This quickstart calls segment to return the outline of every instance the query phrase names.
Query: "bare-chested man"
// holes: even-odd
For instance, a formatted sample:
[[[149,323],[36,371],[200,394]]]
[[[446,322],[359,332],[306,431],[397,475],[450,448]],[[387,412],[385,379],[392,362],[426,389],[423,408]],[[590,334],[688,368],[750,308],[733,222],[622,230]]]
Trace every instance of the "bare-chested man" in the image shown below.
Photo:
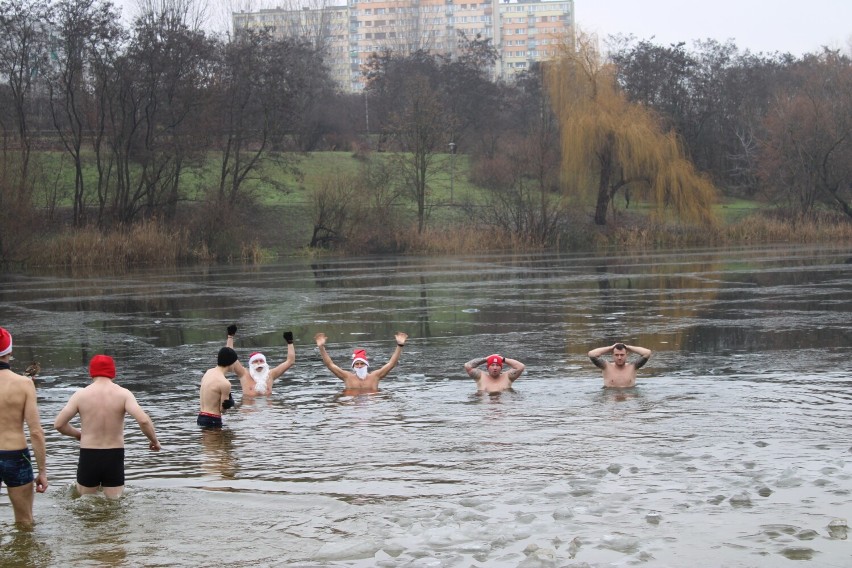
[[[645,365],[652,355],[652,351],[646,348],[628,345],[621,343],[617,343],[611,346],[602,347],[589,351],[588,355],[594,365],[601,369],[605,388],[629,388],[636,385],[636,370]],[[640,358],[634,363],[627,363],[627,352],[639,354]],[[613,358],[611,363],[600,358],[607,353],[611,353]]]
[[[6,330],[0,327],[0,485],[6,485],[10,501],[13,507],[15,522],[27,528],[33,524],[34,482],[36,492],[43,493],[47,488],[45,435],[40,422],[35,389],[32,379],[11,372],[10,364],[12,349],[12,335]],[[23,426],[26,421],[38,468],[38,474],[35,478]]]
[[[197,418],[197,425],[206,428],[221,428],[223,425],[221,416],[222,412],[234,406],[234,400],[231,393],[231,385],[224,373],[234,371],[235,363],[239,360],[236,353],[231,347],[222,347],[217,354],[217,366],[207,370],[202,378],[200,389],[200,411]]]
[[[478,391],[487,392],[498,392],[510,389],[513,383],[525,371],[525,365],[519,361],[495,354],[487,357],[471,360],[464,365],[468,375],[476,381]],[[483,372],[478,367],[483,364],[487,364],[487,372]],[[511,368],[507,371],[503,371],[504,364]]]
[[[159,451],[161,447],[155,432],[153,423],[148,415],[139,405],[134,395],[128,389],[115,385],[116,368],[113,358],[105,355],[96,355],[90,361],[89,370],[93,383],[75,392],[57,416],[54,425],[58,432],[81,441],[76,481],[77,490],[80,495],[94,494],[101,488],[105,497],[114,499],[120,497],[124,489],[125,480],[124,461],[124,419],[127,414],[134,418],[149,441],[150,450]],[[80,430],[69,423],[78,413],[80,417]]]
[[[271,369],[263,353],[255,352],[250,355],[247,370],[238,360],[234,365],[234,371],[238,376],[244,396],[263,396],[271,394],[274,381],[285,373],[295,363],[295,350],[293,342],[293,332],[287,330],[282,334],[287,346],[288,355],[286,361]],[[226,346],[233,349],[234,337],[237,331],[237,325],[230,325],[227,329],[227,337]]]
[[[386,376],[396,365],[408,336],[405,332],[396,332],[395,337],[397,346],[389,361],[382,367],[374,371],[370,371],[366,351],[362,349],[357,349],[353,352],[351,365],[352,371],[342,369],[332,361],[325,348],[327,337],[324,333],[318,333],[315,337],[316,344],[319,349],[323,362],[332,373],[343,381],[346,389],[361,391],[376,391],[380,380]]]

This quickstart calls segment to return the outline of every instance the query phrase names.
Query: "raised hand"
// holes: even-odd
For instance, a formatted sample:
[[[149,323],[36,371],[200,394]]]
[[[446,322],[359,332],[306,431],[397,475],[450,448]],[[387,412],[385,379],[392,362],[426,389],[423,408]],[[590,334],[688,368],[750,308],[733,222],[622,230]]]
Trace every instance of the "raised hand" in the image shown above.
[[[292,331],[287,331],[283,332],[283,337],[287,344],[292,344],[293,342],[293,335]]]
[[[315,339],[317,347],[321,347],[325,345],[327,338],[327,336],[323,333],[321,332],[316,334],[314,339]]]
[[[234,336],[237,332],[237,328],[236,324],[232,324],[227,327],[227,335],[230,336]]]
[[[396,338],[397,345],[402,346],[404,345],[409,335],[404,332],[398,331],[395,335],[395,340]]]

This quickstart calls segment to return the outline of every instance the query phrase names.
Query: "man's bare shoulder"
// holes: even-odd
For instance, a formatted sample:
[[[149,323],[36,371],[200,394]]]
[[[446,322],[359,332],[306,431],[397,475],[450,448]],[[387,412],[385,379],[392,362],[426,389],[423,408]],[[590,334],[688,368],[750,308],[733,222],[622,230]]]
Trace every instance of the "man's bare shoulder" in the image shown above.
[[[2,385],[5,392],[9,394],[18,392],[23,393],[35,393],[35,384],[31,378],[15,373],[9,370],[0,370],[0,376],[3,380]]]

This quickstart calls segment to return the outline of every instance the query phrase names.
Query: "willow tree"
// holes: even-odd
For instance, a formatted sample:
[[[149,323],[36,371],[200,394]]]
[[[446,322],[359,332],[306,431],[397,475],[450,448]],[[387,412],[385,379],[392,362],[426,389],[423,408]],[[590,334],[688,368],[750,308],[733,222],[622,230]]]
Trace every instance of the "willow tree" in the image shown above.
[[[655,214],[661,218],[671,209],[684,221],[706,224],[714,223],[714,215],[711,209],[716,193],[715,187],[707,177],[698,172],[686,156],[681,142],[674,132],[664,130],[659,116],[646,107],[629,102],[617,85],[614,66],[605,62],[589,36],[579,34],[575,44],[563,46],[558,57],[546,66],[545,77],[561,130],[562,174],[568,188],[583,195],[596,188],[595,224],[605,225],[608,211],[615,196],[621,189],[628,197],[633,196],[647,199],[655,205]]]

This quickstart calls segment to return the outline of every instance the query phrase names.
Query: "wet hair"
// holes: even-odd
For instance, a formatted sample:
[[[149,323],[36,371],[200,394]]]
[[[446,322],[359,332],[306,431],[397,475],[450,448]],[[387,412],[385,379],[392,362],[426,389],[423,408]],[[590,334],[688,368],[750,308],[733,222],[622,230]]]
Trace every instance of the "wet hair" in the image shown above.
[[[227,367],[235,363],[238,359],[237,353],[231,348],[227,347],[222,347],[219,351],[217,357],[217,366]]]
[[[614,346],[614,350],[626,350],[626,347],[624,343],[616,343]]]

